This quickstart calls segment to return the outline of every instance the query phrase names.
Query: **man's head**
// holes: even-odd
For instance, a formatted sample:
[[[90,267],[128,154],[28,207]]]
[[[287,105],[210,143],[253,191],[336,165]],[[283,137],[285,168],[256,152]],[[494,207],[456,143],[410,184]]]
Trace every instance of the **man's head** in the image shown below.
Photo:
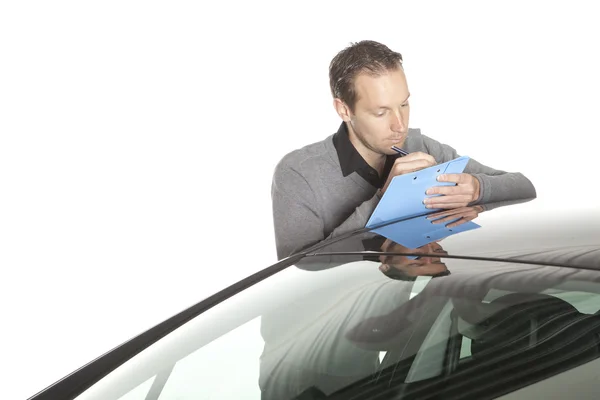
[[[391,146],[403,146],[408,131],[409,109],[408,101],[409,91],[402,65],[402,54],[393,51],[383,44],[373,41],[363,41],[353,44],[339,52],[330,63],[329,75],[331,92],[334,98],[334,108],[348,126],[351,141],[364,158],[371,158],[386,154],[394,154]]]
[[[419,276],[441,276],[449,273],[446,265],[440,257],[432,256],[437,254],[443,256],[448,254],[437,241],[432,242],[415,249],[410,249],[400,244],[387,239],[381,247],[381,252],[392,253],[407,253],[426,254],[415,259],[400,255],[383,255],[379,257],[381,264],[378,269],[389,277],[402,277],[409,280],[414,279]]]

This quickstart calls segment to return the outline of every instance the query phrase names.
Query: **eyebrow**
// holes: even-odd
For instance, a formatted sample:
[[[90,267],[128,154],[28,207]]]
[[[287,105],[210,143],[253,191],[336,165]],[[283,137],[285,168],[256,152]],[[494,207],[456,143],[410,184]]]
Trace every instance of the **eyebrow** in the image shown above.
[[[373,112],[383,109],[387,109],[389,107],[385,106],[379,106],[372,109]],[[406,99],[401,103],[403,104],[407,102],[411,95],[409,91],[408,97],[407,95]]]

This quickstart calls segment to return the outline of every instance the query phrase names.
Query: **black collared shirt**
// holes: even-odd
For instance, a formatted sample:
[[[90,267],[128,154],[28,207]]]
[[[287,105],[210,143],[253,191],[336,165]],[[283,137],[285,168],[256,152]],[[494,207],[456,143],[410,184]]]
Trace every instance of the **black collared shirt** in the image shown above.
[[[338,130],[333,137],[333,143],[336,149],[341,167],[342,173],[344,177],[356,172],[364,179],[373,186],[380,189],[385,183],[394,162],[400,155],[388,155],[381,176],[379,176],[378,172],[368,164],[358,152],[352,143],[350,142],[348,130],[345,122],[342,122]]]

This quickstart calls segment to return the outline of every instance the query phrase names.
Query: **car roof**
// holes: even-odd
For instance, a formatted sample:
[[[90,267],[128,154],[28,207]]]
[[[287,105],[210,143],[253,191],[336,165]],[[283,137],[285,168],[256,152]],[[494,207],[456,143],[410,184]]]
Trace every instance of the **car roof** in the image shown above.
[[[457,233],[443,239],[442,243],[447,256],[452,257],[519,261],[538,264],[600,269],[600,209],[576,210],[537,209],[531,205],[515,205],[489,211],[474,220],[480,227],[469,231]],[[300,253],[311,255],[351,252],[378,252],[380,248],[367,245],[369,238],[375,235],[370,229],[359,229],[342,236],[324,241]],[[386,224],[390,227],[401,224],[404,220]],[[406,249],[406,254],[412,254],[410,249]]]

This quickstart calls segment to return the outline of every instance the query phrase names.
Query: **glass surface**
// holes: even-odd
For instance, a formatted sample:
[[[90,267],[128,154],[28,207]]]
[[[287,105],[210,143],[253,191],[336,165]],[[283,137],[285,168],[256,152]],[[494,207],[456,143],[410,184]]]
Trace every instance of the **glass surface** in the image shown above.
[[[149,392],[156,377],[152,377],[145,382],[141,384],[135,388],[121,396],[118,400],[146,400]]]
[[[600,327],[600,273],[595,271],[506,263],[427,257],[409,258],[405,257],[315,256],[287,269],[210,309],[122,365],[80,396],[79,400],[129,400],[128,395],[155,377],[152,389],[159,400],[243,399],[280,400],[301,398],[414,399],[437,395],[441,398],[494,398],[542,380],[550,381],[560,374],[598,358]],[[441,243],[429,244],[424,253],[444,254]]]

